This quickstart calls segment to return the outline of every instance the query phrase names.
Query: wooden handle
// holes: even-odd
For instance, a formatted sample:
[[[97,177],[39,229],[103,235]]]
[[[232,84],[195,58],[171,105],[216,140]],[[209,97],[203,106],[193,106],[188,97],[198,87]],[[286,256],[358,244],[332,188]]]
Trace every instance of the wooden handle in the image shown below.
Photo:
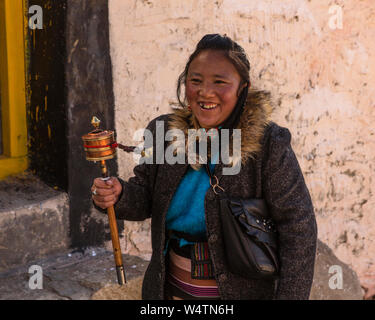
[[[107,212],[109,220],[109,223],[112,241],[113,251],[114,249],[115,262],[116,266],[122,266],[123,264],[121,250],[119,238],[117,225],[114,208],[112,207],[107,208]]]
[[[124,272],[123,262],[120,243],[116,218],[114,208],[112,205],[111,207],[107,208],[107,211],[111,236],[114,255],[118,281],[119,285],[123,285],[126,283],[125,270]],[[108,172],[105,161],[103,160],[99,163],[101,164],[102,174],[103,179],[108,179]]]
[[[117,225],[114,208],[112,207],[107,208],[107,212],[109,220],[109,223],[113,249],[116,268],[118,280],[119,285],[124,285],[126,282],[126,278],[124,269],[120,243],[119,238]]]

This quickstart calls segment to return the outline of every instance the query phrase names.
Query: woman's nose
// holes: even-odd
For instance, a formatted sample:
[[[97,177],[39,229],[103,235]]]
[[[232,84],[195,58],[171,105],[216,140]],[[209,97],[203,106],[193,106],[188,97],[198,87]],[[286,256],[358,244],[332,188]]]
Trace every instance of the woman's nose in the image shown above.
[[[208,83],[202,83],[198,93],[201,97],[211,97],[215,95],[213,87]]]

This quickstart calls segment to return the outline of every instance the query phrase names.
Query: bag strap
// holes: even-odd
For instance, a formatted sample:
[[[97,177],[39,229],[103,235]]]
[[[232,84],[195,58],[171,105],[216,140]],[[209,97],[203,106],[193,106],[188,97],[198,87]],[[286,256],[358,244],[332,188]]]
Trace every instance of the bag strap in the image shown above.
[[[261,158],[263,157],[256,158],[255,171],[255,177],[256,193],[256,197],[257,199],[261,199],[262,197],[262,184],[261,173],[262,169],[261,167],[262,163]]]
[[[261,141],[261,145],[262,147],[260,151],[256,156],[255,161],[255,167],[256,171],[255,175],[256,191],[256,198],[258,199],[262,199],[262,193],[263,195],[262,188],[262,165],[265,153],[265,140],[266,142],[270,133],[270,130],[268,130],[269,126],[267,126],[264,131],[263,137],[262,137]]]

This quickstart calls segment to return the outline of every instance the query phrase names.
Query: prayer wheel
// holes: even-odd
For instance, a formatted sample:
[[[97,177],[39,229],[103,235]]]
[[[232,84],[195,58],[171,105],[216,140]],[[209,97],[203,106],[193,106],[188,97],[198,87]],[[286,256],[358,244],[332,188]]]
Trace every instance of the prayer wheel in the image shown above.
[[[106,181],[110,178],[106,164],[106,160],[113,159],[116,155],[116,148],[118,147],[114,137],[114,131],[99,130],[100,120],[94,116],[91,122],[95,129],[82,137],[87,160],[96,162],[100,162],[102,176],[102,180]],[[119,285],[124,285],[126,281],[125,271],[123,265],[122,256],[116,218],[114,208],[112,205],[111,207],[107,208],[107,212],[108,216],[115,262],[118,281]],[[96,195],[96,188],[92,194]],[[133,150],[131,147],[126,147],[129,148]]]
[[[86,159],[89,161],[99,161],[113,159],[116,155],[117,142],[115,142],[114,131],[105,130],[99,129],[100,120],[94,116],[91,122],[96,129],[87,134],[82,137],[84,144],[84,148],[86,155]]]

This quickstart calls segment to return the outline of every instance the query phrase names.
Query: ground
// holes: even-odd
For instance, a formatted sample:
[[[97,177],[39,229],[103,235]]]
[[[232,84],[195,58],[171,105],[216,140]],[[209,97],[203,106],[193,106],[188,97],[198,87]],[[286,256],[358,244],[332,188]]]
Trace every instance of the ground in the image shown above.
[[[124,287],[120,287],[117,283],[117,277],[114,262],[113,253],[102,248],[96,248],[92,247],[80,252],[68,252],[48,257],[48,258],[30,263],[0,274],[0,300],[78,300],[101,299],[120,299],[139,300],[141,297],[141,287],[143,276],[149,262],[141,259],[135,256],[123,255],[127,283]],[[29,268],[33,265],[38,265],[42,267],[43,275],[43,289],[30,289],[29,284],[30,278],[34,273],[29,274]]]

